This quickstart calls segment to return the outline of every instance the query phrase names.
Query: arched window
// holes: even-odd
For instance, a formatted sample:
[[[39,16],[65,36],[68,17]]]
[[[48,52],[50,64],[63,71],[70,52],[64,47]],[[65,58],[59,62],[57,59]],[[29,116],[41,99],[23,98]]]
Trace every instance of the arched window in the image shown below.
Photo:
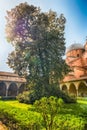
[[[18,93],[22,93],[24,90],[25,84],[21,84],[21,85],[18,90]]]
[[[6,96],[6,84],[4,82],[0,82],[0,96]]]
[[[77,94],[75,85],[72,83],[71,83],[69,87],[69,93],[76,96]]]
[[[16,83],[11,83],[8,89],[8,96],[17,96],[17,87]]]
[[[64,85],[62,87],[62,91],[66,93],[68,92],[67,87],[68,86]]]
[[[82,97],[86,97],[87,95],[87,87],[84,82],[81,82],[79,85],[78,89],[79,95],[80,96]]]

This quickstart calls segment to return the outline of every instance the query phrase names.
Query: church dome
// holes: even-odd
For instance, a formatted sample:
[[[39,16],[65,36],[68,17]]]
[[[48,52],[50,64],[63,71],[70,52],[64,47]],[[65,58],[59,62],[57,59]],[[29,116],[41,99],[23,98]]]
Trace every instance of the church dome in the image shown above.
[[[84,49],[84,46],[82,44],[76,43],[71,45],[66,49],[66,53],[70,51],[80,49]]]

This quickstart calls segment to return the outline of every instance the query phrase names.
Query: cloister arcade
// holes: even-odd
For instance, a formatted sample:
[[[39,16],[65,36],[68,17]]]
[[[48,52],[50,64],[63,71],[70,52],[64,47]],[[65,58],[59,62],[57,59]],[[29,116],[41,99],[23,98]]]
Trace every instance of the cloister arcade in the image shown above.
[[[23,92],[25,88],[26,81],[25,78],[21,77],[20,77],[16,74],[8,72],[0,72],[0,96],[5,97],[16,97],[18,94]]]
[[[4,81],[0,82],[0,96],[7,96],[5,97],[10,96],[14,97],[17,96],[20,92],[21,94],[24,90],[24,83],[8,82],[2,82]]]
[[[79,81],[73,81],[62,83],[60,84],[60,88],[63,92],[79,97],[87,97],[87,81],[86,80],[83,80]]]

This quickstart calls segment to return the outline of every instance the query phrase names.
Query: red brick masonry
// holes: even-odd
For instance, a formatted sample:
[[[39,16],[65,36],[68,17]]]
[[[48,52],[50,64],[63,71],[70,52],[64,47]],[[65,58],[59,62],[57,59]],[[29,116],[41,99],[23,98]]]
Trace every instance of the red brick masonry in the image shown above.
[[[66,54],[66,62],[69,66],[71,68],[71,72],[66,75],[63,80],[64,82],[73,80],[77,80],[82,79],[82,78],[87,76],[87,41],[84,46],[80,44],[72,44],[68,49],[67,47]]]

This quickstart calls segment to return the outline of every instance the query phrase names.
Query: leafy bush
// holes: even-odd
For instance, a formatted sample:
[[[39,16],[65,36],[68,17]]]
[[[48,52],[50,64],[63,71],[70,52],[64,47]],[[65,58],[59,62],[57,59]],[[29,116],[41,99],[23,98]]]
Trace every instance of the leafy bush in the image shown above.
[[[76,101],[77,101],[75,97],[73,97],[65,93],[61,92],[60,98],[61,97],[64,101],[66,103],[76,103]]]
[[[17,96],[17,100],[18,98],[19,102],[30,103],[32,104],[37,100],[41,99],[43,97],[47,97],[54,96],[58,98],[62,98],[65,103],[75,103],[76,101],[76,99],[72,97],[71,97],[68,95],[62,92],[59,88],[60,87],[58,87],[55,85],[43,86],[43,85],[40,87],[36,86],[32,89],[28,91],[30,92],[27,91],[22,93],[24,94],[20,94]]]
[[[29,103],[29,92],[28,91],[24,91],[21,95],[21,92],[17,97],[17,99],[20,101],[18,102],[25,103]]]
[[[68,107],[66,107],[68,105],[64,104],[62,99],[51,96],[51,97],[48,98],[44,97],[37,101],[35,101],[34,105],[38,112],[40,112],[43,118],[44,126],[46,129],[47,130],[83,130],[84,126],[84,121],[82,117],[80,117],[76,116],[76,111],[74,112],[73,113],[74,108],[75,108],[73,105],[69,105]],[[76,106],[75,104],[76,108],[78,107],[77,111],[81,107],[77,104]],[[69,113],[70,111],[70,114],[65,114],[68,113]],[[69,106],[70,108],[69,110],[68,108]],[[65,110],[65,106],[66,108]],[[74,113],[75,115],[73,115]],[[72,109],[73,107],[73,110]],[[78,113],[77,114],[78,116]]]
[[[59,113],[62,108],[63,104],[63,100],[59,98],[59,99],[55,97],[52,96],[48,98],[44,97],[39,100],[35,101],[34,105],[37,111],[41,113],[43,120],[44,128],[45,126],[46,130],[53,130],[54,128],[53,129],[54,119],[57,114],[59,114]]]
[[[17,98],[19,102],[29,104],[34,104],[32,103],[36,101],[35,100],[39,98],[36,98],[34,92],[32,91],[24,91],[23,93],[18,95]]]
[[[40,91],[38,92],[37,86],[34,90],[34,94],[36,98],[37,96],[36,100],[41,98],[45,96],[46,97],[54,96],[58,98],[62,98],[65,103],[76,103],[76,99],[72,97],[67,94],[66,95],[63,91],[62,92],[56,84],[52,85],[46,86],[41,87]]]
[[[84,121],[81,117],[77,117],[73,115],[69,114],[66,114],[66,115],[63,116],[63,115],[56,116],[54,123],[54,126],[56,130],[84,130]]]

